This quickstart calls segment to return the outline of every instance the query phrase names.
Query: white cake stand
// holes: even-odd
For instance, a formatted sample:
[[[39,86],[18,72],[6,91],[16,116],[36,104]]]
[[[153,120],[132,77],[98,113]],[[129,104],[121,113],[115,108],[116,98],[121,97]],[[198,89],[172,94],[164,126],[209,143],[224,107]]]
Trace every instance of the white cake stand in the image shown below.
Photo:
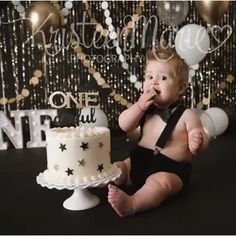
[[[64,201],[63,206],[66,209],[75,211],[84,210],[92,208],[96,206],[100,203],[100,199],[96,196],[90,193],[88,189],[88,188],[95,187],[101,187],[105,186],[110,182],[112,182],[119,177],[120,177],[121,173],[121,169],[115,166],[114,170],[111,175],[105,178],[95,181],[85,183],[70,185],[58,185],[54,183],[51,183],[45,179],[45,177],[44,173],[40,173],[36,178],[37,183],[41,185],[42,187],[46,187],[50,189],[54,188],[59,190],[66,189],[70,190],[74,190],[74,192],[69,198]]]

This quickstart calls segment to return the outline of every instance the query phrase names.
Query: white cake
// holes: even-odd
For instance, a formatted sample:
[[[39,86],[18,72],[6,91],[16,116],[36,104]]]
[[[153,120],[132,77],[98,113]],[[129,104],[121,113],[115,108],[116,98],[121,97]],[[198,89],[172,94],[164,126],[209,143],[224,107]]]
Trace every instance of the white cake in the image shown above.
[[[106,178],[111,175],[114,170],[110,157],[110,129],[103,127],[93,127],[95,128],[81,126],[83,127],[69,127],[49,129],[46,133],[47,155],[47,170],[43,172],[45,180],[53,184],[62,185],[67,185],[80,184],[92,182]]]

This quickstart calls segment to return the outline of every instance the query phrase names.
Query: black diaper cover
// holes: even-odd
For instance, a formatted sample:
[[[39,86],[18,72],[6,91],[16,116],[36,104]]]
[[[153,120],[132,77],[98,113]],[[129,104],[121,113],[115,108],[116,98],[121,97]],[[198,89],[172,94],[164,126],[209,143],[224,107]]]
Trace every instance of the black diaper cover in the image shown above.
[[[192,166],[191,168],[191,163],[187,162],[179,162],[172,159],[160,153],[157,155],[153,155],[153,150],[149,149],[139,146],[138,146],[133,150],[131,152],[130,159],[131,161],[131,165],[130,178],[133,184],[140,187],[145,184],[146,179],[151,175],[157,172],[161,172],[162,171],[166,172],[173,173],[180,177],[183,182],[183,186],[186,187],[188,184],[190,179]]]

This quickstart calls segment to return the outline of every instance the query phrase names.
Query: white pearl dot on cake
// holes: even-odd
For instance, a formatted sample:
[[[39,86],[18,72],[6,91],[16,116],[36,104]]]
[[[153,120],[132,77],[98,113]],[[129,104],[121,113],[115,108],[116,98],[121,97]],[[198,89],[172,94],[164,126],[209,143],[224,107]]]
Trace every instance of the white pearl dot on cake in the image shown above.
[[[91,180],[94,181],[98,179],[94,176],[91,176]]]
[[[101,179],[103,178],[102,174],[98,174],[98,178]]]
[[[108,177],[108,175],[104,170],[103,175],[104,177]]]

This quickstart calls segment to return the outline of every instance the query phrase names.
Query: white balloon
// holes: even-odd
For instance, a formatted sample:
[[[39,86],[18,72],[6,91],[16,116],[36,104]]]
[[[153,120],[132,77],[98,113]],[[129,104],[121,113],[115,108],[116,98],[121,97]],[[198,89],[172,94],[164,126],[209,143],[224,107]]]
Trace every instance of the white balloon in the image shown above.
[[[215,125],[213,120],[208,113],[202,110],[196,108],[192,108],[194,109],[191,109],[200,119],[205,132],[206,132],[209,137],[210,138],[214,138],[216,135],[216,130]]]
[[[229,119],[227,113],[223,110],[217,107],[211,107],[206,110],[206,112],[212,119],[214,123],[216,130],[216,136],[223,134],[227,129],[229,124]]]
[[[176,52],[181,56],[179,57],[183,58],[188,65],[194,65],[200,62],[207,55],[210,45],[210,39],[206,29],[203,27],[199,25],[195,24],[188,24],[184,26],[177,32],[175,39],[175,46]]]
[[[81,109],[79,115],[79,125],[82,125],[88,127],[98,127],[96,126],[108,127],[108,119],[105,113],[99,108],[97,108],[85,107]]]

